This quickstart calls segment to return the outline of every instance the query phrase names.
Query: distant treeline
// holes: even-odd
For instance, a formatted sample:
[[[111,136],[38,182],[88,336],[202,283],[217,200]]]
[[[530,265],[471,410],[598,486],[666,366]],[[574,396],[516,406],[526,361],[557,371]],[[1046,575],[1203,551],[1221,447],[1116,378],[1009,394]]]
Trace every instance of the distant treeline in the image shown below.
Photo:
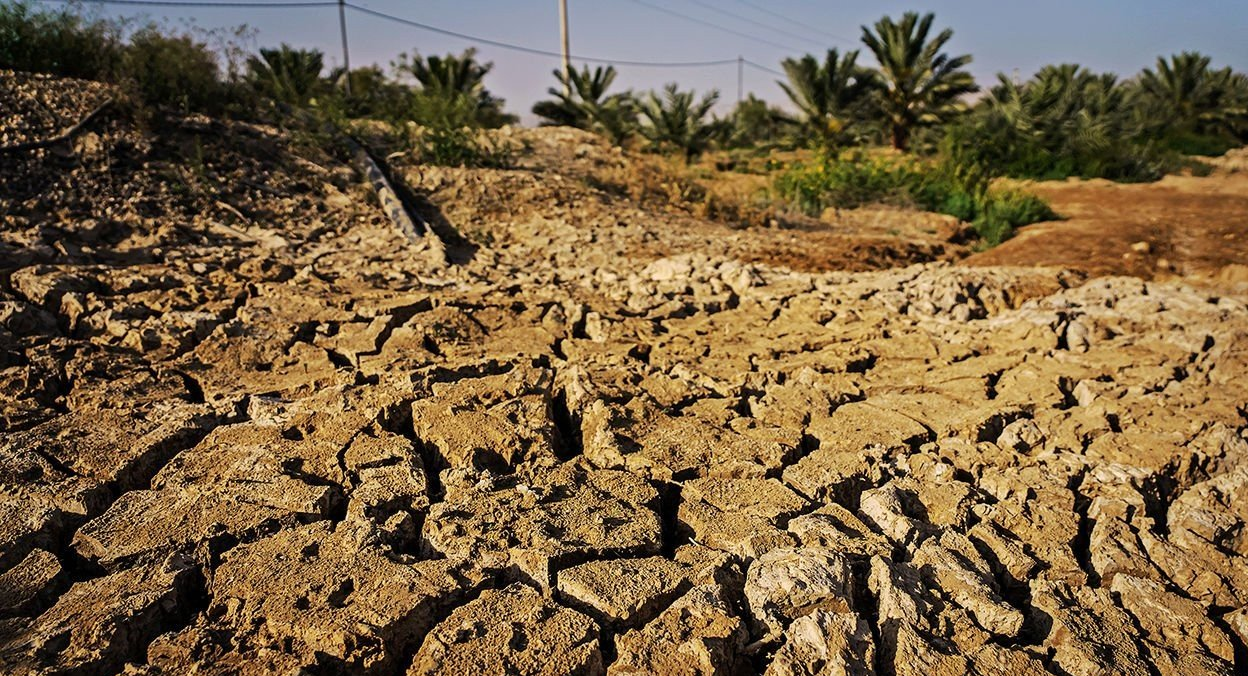
[[[1091,71],[1076,64],[1048,65],[1024,82],[1002,75],[984,91],[965,68],[973,58],[944,52],[953,30],[935,30],[933,14],[906,13],[898,20],[885,16],[860,33],[866,52],[831,50],[782,61],[785,79],[779,83],[795,110],[792,114],[751,95],[722,118],[712,113],[720,95],[714,90],[698,95],[673,83],[656,92],[613,91],[617,71],[611,66],[557,72],[549,97],[531,108],[544,124],[573,126],[595,132],[617,145],[677,155],[691,162],[710,149],[752,153],[778,149],[812,148],[814,160],[784,166],[774,190],[794,207],[808,211],[872,201],[904,201],[975,222],[986,242],[1001,241],[1019,224],[1053,216],[1040,201],[1021,193],[989,190],[994,177],[1038,178],[1103,177],[1118,180],[1153,180],[1180,167],[1200,167],[1188,157],[1219,154],[1248,141],[1248,75],[1213,66],[1210,58],[1192,51],[1160,58],[1129,79]],[[0,4],[0,67],[113,82],[144,110],[174,109],[279,121],[312,118],[334,126],[359,118],[384,120],[401,129],[419,129],[416,139],[428,161],[450,164],[501,164],[506,158],[479,147],[477,131],[518,121],[484,85],[493,64],[478,61],[473,48],[456,55],[401,54],[388,68],[326,69],[321,51],[281,46],[250,51],[241,47],[248,31],[197,32],[86,17],[71,9],[37,9],[19,2]],[[909,154],[910,160],[887,157],[869,149],[889,147]]]

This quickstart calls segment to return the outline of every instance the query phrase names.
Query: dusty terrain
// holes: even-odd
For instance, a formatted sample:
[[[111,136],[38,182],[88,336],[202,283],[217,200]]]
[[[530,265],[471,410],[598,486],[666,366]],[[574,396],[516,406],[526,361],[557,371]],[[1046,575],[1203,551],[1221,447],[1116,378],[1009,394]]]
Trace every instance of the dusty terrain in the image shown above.
[[[394,229],[351,168],[270,128],[190,118],[141,129],[117,113],[68,146],[0,157],[0,665],[4,673],[140,674],[331,673],[408,674],[1228,674],[1248,668],[1248,292],[1046,268],[958,266],[931,262],[881,270],[813,272],[750,262],[787,231],[740,230],[632,202],[582,173],[628,162],[577,131],[515,131],[530,143],[517,170],[427,168],[393,155],[392,170],[450,245],[451,266],[427,257]],[[47,101],[55,120],[10,126],[9,139],[62,128],[89,107],[84,96]],[[7,101],[39,96],[43,85],[6,79]]]
[[[1097,275],[1131,275],[1147,279],[1185,278],[1188,282],[1248,283],[1248,150],[1240,149],[1214,161],[1215,171],[1208,177],[1168,176],[1152,184],[1118,184],[1101,180],[1040,183],[1027,188],[1045,197],[1065,220],[1026,226],[1013,239],[996,248],[971,257],[968,262],[980,265],[1062,265]]]

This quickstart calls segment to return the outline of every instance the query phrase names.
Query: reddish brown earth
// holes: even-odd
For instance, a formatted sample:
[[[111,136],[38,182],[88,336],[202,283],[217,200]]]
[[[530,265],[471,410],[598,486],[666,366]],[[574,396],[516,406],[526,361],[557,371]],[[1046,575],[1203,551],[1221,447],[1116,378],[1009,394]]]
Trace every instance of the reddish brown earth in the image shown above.
[[[397,232],[351,165],[276,128],[195,118],[157,119],[140,128],[119,110],[68,144],[0,159],[0,673],[24,674],[714,674],[718,675],[1227,674],[1248,670],[1248,292],[1239,287],[1087,274],[1050,267],[974,267],[928,262],[867,272],[797,270],[756,261],[776,246],[802,247],[802,231],[741,230],[624,196],[587,172],[626,173],[634,160],[575,130],[499,131],[518,145],[516,169],[431,168],[390,147],[392,174],[449,244],[450,264]],[[0,74],[0,109],[43,112],[5,117],[4,139],[19,142],[53,132],[94,106],[96,88]]]
[[[1100,180],[1039,183],[1028,188],[1043,196],[1065,220],[1026,226],[1012,239],[994,249],[969,257],[967,265],[1050,265],[1078,269],[1093,275],[1132,275],[1146,279],[1180,277],[1232,282],[1248,282],[1248,171],[1220,169],[1209,177],[1171,176],[1153,184],[1118,184]]]

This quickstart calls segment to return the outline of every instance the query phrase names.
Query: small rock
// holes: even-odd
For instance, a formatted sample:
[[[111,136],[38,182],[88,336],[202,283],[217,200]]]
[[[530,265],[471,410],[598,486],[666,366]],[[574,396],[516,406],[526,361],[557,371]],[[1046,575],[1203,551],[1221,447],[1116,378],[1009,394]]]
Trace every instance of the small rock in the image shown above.
[[[746,631],[740,619],[736,617],[723,589],[715,584],[694,587],[648,625],[619,635],[616,641],[618,657],[609,667],[608,674],[614,676],[652,674],[680,674],[692,676],[716,676],[735,673],[741,662],[741,654],[746,638]]]
[[[1046,437],[1034,420],[1025,418],[1011,423],[1004,428],[996,443],[999,447],[1014,450],[1021,453],[1026,453],[1038,448],[1043,444]]]
[[[785,549],[772,549],[750,564],[746,579],[745,594],[757,628],[766,631],[766,636],[773,639],[779,636],[790,622],[815,610],[823,609],[838,612],[850,612],[853,594],[852,575],[847,559],[832,550],[817,548]]]
[[[557,588],[561,599],[592,616],[620,627],[635,627],[650,621],[668,604],[690,586],[690,571],[684,566],[661,557],[651,557],[640,559],[621,559],[588,562],[559,572],[557,576]]]
[[[323,186],[324,195],[323,200],[324,204],[329,208],[336,211],[350,209],[355,202],[349,196],[339,191],[337,187],[329,183],[325,183]]]
[[[1091,332],[1085,324],[1078,320],[1071,320],[1067,325],[1065,333],[1065,338],[1068,349],[1074,352],[1085,352],[1089,349]]]
[[[56,556],[42,549],[35,549],[14,567],[0,575],[0,617],[26,614],[30,611],[37,610],[39,605],[49,600],[56,588],[63,571],[62,567]]]
[[[784,643],[776,653],[766,671],[764,676],[870,676],[874,674],[875,649],[870,627],[866,620],[854,613],[844,613],[825,610],[816,610],[795,620],[784,633]]]
[[[917,499],[900,490],[892,483],[862,493],[859,511],[877,530],[895,543],[902,546],[912,546],[935,529],[931,525],[911,517],[907,512],[914,512],[906,506]]]
[[[593,621],[576,611],[555,605],[533,589],[520,584],[514,584],[502,590],[486,590],[475,600],[455,610],[428,635],[415,658],[407,676],[482,674],[521,674],[539,676],[589,676],[603,673],[603,660],[599,644],[599,631]]]

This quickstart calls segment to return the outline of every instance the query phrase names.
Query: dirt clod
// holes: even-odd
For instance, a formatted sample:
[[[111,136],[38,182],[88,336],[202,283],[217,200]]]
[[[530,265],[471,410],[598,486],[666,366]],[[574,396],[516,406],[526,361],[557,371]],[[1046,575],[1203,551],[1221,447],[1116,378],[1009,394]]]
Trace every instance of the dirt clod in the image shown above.
[[[390,223],[342,159],[273,127],[168,115],[141,127],[119,110],[92,122],[90,138],[53,158],[44,150],[0,158],[0,673],[703,674],[1218,674],[1243,672],[1248,628],[1248,293],[1231,278],[1181,276],[1211,251],[1148,233],[1114,234],[1111,255],[1166,256],[1175,274],[1089,277],[1135,267],[974,267],[951,263],[954,245],[799,229],[735,228],[629,192],[626,178],[642,161],[572,129],[504,130],[522,149],[517,169],[434,168],[394,155],[390,172],[446,243],[449,265],[433,267]],[[100,96],[99,86],[0,73],[14,100],[41,88],[61,118]],[[0,120],[6,139],[43,134],[60,123],[19,105]],[[1040,229],[972,262],[1006,263]],[[1153,189],[1170,196],[1186,182],[1120,188],[1122,198]],[[857,242],[850,254],[815,250],[833,240]]]

